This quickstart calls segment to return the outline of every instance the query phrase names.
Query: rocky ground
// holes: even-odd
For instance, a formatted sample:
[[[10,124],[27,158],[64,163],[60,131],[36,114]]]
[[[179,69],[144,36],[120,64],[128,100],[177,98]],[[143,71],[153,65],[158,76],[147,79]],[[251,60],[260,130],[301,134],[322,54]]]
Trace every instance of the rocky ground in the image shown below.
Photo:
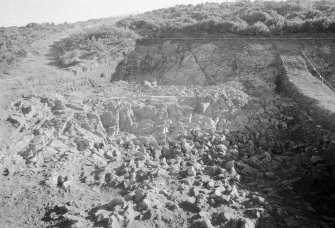
[[[316,185],[327,186],[321,181],[334,176],[334,170],[329,169],[316,146],[299,133],[302,123],[295,115],[297,104],[275,92],[275,82],[276,70],[272,46],[257,44],[249,46],[237,54],[235,59],[221,54],[221,46],[213,44],[187,46],[165,43],[154,50],[165,50],[163,55],[146,49],[147,55],[142,59],[128,60],[120,64],[110,84],[97,84],[91,89],[63,93],[26,95],[12,102],[6,120],[14,130],[9,144],[0,156],[1,184],[0,203],[3,209],[0,214],[0,227],[194,227],[227,227],[242,228],[265,227],[334,227],[334,207],[335,195],[329,191],[322,197],[320,191],[310,188],[307,195],[304,187]],[[233,67],[225,70],[221,65],[222,61],[233,62]],[[206,50],[212,50],[212,61],[208,62]],[[308,180],[313,184],[307,185],[304,176],[313,177]],[[261,59],[254,59],[260,53],[264,53]],[[173,79],[178,72],[177,82]]]

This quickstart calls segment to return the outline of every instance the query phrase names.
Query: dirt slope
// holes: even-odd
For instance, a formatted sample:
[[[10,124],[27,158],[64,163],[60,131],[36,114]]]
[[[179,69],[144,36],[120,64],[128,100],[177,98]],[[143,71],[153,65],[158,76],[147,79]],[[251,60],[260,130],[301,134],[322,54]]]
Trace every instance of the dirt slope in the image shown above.
[[[280,51],[282,61],[284,62],[285,70],[287,73],[287,88],[292,87],[297,91],[293,98],[312,116],[321,124],[332,131],[335,131],[335,92],[323,82],[320,80],[319,75],[312,76],[306,64],[306,60],[303,56],[301,50],[296,45],[288,44],[278,43],[278,47]]]
[[[0,119],[1,117],[0,125],[4,130],[0,132],[0,136],[1,148],[5,148],[8,142],[8,138],[12,133],[11,128],[8,127],[5,120],[8,116],[8,110],[10,102],[12,102],[16,99],[25,95],[34,94],[51,94],[57,92],[61,94],[75,90],[85,90],[86,87],[91,87],[91,85],[88,81],[86,75],[76,76],[75,78],[72,72],[58,67],[54,64],[53,57],[53,44],[58,41],[69,36],[70,34],[77,33],[93,26],[99,26],[99,24],[93,25],[78,24],[67,30],[50,36],[45,37],[45,39],[39,40],[33,43],[27,51],[27,57],[7,74],[1,75],[0,78]]]

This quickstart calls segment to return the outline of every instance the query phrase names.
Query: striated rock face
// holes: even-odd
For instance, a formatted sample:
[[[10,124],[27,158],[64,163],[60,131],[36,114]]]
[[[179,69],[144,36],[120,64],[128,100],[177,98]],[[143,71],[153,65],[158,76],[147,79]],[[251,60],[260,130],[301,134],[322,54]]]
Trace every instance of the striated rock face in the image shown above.
[[[139,47],[138,50],[124,60],[119,64],[113,77],[113,80],[157,80],[159,84],[164,84],[171,85],[169,84],[188,85],[204,85],[206,81],[206,76],[199,65],[198,66],[197,61],[192,53],[186,45],[174,44],[170,44],[170,42],[166,42],[159,46],[148,47],[150,46]]]
[[[235,69],[234,68],[234,63],[235,59],[231,57],[233,53],[226,52],[222,50],[217,46],[213,43],[206,43],[208,44],[197,45],[195,44],[191,46],[191,50],[192,54],[196,60],[197,63],[203,71],[206,77],[206,84],[218,84],[222,83],[227,82],[234,73]]]
[[[262,71],[269,68],[275,61],[275,53],[271,44],[266,45],[256,44],[247,45],[231,43],[228,40],[226,44],[212,42],[210,43],[200,43],[175,42],[168,41],[158,44],[152,44],[140,46],[124,60],[118,66],[115,73],[112,78],[113,81],[121,80],[136,81],[145,81],[143,80],[153,81],[157,80],[158,84],[171,85],[211,85],[223,83],[233,80],[242,72],[249,71],[251,75],[253,71]],[[271,80],[272,72],[266,78]],[[256,82],[254,77],[254,81],[259,84],[262,79]],[[268,85],[263,82],[263,87]]]

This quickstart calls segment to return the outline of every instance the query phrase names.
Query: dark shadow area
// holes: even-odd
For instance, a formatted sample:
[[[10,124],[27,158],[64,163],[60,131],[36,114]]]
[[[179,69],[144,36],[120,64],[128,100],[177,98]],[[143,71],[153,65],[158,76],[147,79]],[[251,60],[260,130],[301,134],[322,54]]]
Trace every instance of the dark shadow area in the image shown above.
[[[68,212],[68,211],[65,206],[59,207],[60,206],[55,206],[55,207],[48,211],[46,213],[42,219],[42,221],[46,221],[47,222],[52,220],[56,217],[54,216],[60,216]],[[53,216],[51,215],[54,214]]]
[[[310,202],[312,207],[319,213],[323,215],[323,220],[331,222],[331,226],[335,226],[335,220],[330,218],[334,215],[335,209],[335,182],[334,177],[329,176],[328,173],[334,173],[334,171],[330,171],[324,170],[324,173],[321,169],[315,170],[315,167],[314,170],[308,170],[301,180],[295,183],[294,188],[297,193],[306,199]]]
[[[61,47],[62,44],[68,39],[66,38],[62,39],[62,40],[54,42],[50,47],[48,54],[46,55],[50,61],[48,65],[55,66],[61,69],[64,69],[68,67],[73,66],[79,63],[79,61],[73,61],[72,63],[68,64],[64,64],[60,59],[61,56],[65,54]]]

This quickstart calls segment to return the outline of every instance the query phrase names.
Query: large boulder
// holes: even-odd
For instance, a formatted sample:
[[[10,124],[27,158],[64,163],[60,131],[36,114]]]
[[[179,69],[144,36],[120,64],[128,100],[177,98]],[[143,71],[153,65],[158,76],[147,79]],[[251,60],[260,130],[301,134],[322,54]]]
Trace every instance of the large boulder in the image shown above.
[[[110,111],[105,111],[104,113],[100,115],[100,119],[102,124],[105,129],[109,129],[108,128],[119,124],[119,117],[118,112],[116,113],[114,113]]]
[[[191,124],[196,127],[200,127],[202,129],[211,129],[215,130],[216,128],[216,124],[213,119],[202,115],[196,114],[192,116],[192,119]]]

